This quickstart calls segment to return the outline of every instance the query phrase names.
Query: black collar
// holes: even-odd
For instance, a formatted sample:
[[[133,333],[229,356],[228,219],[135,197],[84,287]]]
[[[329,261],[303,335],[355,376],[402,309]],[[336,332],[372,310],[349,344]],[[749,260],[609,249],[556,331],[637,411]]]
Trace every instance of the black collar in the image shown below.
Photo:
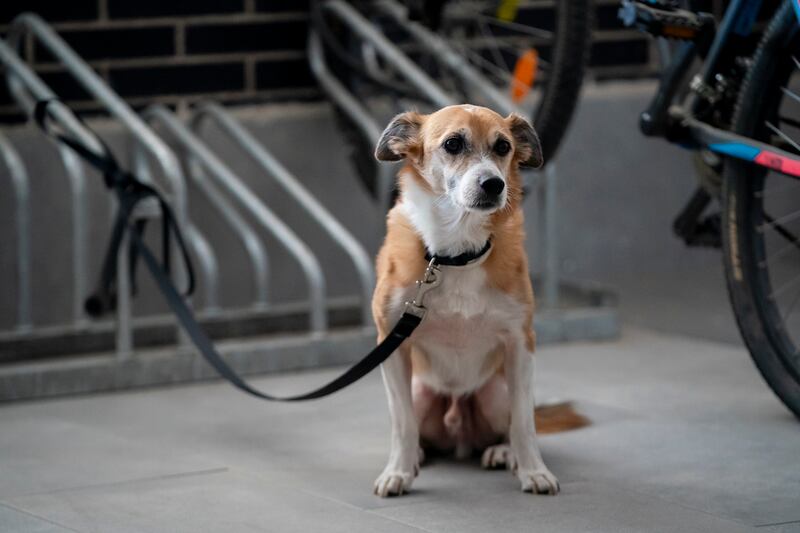
[[[486,254],[491,249],[491,240],[487,240],[482,249],[476,252],[473,251],[465,252],[456,256],[451,256],[433,255],[426,249],[425,259],[428,261],[435,258],[435,264],[443,266],[465,266],[477,260]]]

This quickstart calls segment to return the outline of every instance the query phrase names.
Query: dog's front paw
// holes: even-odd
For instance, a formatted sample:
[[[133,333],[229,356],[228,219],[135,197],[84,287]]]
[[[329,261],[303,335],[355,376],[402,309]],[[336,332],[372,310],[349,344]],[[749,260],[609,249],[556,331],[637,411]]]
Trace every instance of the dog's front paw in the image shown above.
[[[516,460],[510,445],[506,444],[498,444],[486,448],[482,456],[481,463],[482,467],[486,469],[496,469],[505,468],[509,470],[516,470]]]
[[[376,480],[374,484],[374,493],[380,497],[399,496],[409,491],[415,476],[415,471],[403,471],[387,466],[383,472]]]
[[[560,487],[558,480],[546,467],[542,466],[541,468],[533,470],[524,470],[518,469],[516,474],[521,483],[521,487],[524,492],[530,492],[534,494],[544,494],[555,495],[559,493]]]

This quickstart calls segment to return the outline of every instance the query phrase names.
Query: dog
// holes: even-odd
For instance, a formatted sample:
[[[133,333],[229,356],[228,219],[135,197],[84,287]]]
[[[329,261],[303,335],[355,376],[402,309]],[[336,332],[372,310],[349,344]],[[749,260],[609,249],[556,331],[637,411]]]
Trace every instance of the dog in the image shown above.
[[[411,111],[396,116],[385,129],[374,152],[379,161],[405,161],[398,175],[400,197],[387,216],[387,235],[376,260],[377,282],[372,304],[379,340],[385,337],[403,313],[404,303],[414,298],[416,280],[420,280],[427,267],[426,253],[437,258],[474,258],[462,266],[440,266],[441,284],[425,296],[426,317],[416,330],[381,367],[391,418],[391,446],[388,463],[374,484],[374,493],[381,497],[401,495],[410,489],[428,447],[453,452],[461,459],[482,452],[481,464],[487,468],[505,467],[514,472],[525,492],[556,495],[560,484],[544,463],[538,448],[534,416],[533,373],[535,334],[532,328],[534,301],[524,244],[520,167],[542,167],[543,161],[539,138],[529,121],[514,113],[505,118],[487,108],[457,104],[427,115]]]

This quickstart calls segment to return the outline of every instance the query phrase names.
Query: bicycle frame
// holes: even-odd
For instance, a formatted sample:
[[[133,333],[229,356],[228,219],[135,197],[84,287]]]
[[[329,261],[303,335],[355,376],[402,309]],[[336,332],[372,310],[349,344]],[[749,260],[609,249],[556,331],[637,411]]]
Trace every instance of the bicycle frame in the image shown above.
[[[702,90],[711,90],[731,34],[746,36],[750,34],[762,0],[733,0],[727,10],[710,46],[701,70],[692,81],[692,92],[680,106],[669,106],[697,52],[697,46],[694,42],[687,43],[680,49],[665,71],[656,94],[647,110],[642,113],[641,126],[643,132],[648,135],[663,135],[671,141],[687,148],[696,150],[704,148],[717,153],[753,163],[793,177],[800,178],[800,155],[782,150],[762,142],[715,127],[695,117],[698,106],[702,101],[698,93]],[[800,25],[800,0],[791,0],[796,14]]]

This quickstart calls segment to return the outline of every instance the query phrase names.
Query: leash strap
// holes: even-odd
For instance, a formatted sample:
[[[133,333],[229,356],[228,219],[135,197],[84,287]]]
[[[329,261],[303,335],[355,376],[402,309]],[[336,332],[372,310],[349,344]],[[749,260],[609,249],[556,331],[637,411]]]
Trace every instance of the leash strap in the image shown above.
[[[170,207],[159,191],[135,178],[130,172],[122,170],[109,148],[94,131],[84,124],[85,129],[94,136],[104,153],[99,154],[89,149],[79,142],[50,128],[47,119],[47,106],[58,100],[51,99],[37,102],[34,114],[35,120],[44,133],[69,147],[91,165],[102,173],[106,184],[116,195],[119,201],[119,209],[104,261],[99,291],[87,300],[87,311],[94,304],[99,305],[99,315],[115,306],[114,282],[116,275],[116,260],[125,230],[130,238],[129,260],[134,267],[136,258],[140,257],[175,316],[200,353],[217,372],[235,387],[255,397],[270,401],[293,402],[316,399],[333,394],[360,379],[385,361],[420,324],[424,315],[421,295],[417,299],[420,305],[411,304],[385,339],[362,359],[334,380],[308,393],[291,396],[279,397],[260,391],[247,383],[226,362],[195,318],[185,299],[194,290],[194,277],[190,256],[181,232]],[[147,198],[156,198],[162,214],[162,261],[158,260],[144,240],[144,221],[130,221],[135,205]],[[176,289],[169,272],[170,240],[172,235],[175,239],[187,270],[188,288],[183,295]],[[420,282],[435,286],[438,282],[430,281]]]

